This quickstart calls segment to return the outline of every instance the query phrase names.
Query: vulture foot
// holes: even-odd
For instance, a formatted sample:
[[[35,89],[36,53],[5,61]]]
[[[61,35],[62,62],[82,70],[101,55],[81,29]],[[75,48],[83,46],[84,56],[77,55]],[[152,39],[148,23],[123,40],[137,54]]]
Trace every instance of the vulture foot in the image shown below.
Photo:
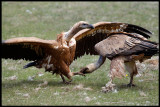
[[[67,82],[62,74],[60,74],[60,75],[62,79],[64,84],[70,84],[72,81],[72,79],[71,79],[68,81]]]
[[[85,68],[82,68],[79,72],[83,74],[90,73],[89,68],[87,67],[83,67]]]
[[[89,73],[85,71],[90,70],[86,67],[85,67],[83,68],[78,72],[75,72],[72,74],[76,75],[80,75],[85,76],[86,73]]]
[[[137,85],[133,84],[129,83],[128,85],[127,83],[127,87],[135,87]]]
[[[71,84],[72,80],[68,80],[70,81],[63,81],[64,84]]]
[[[85,74],[81,72],[74,72],[73,75],[80,75],[85,76]]]
[[[105,93],[110,92],[112,91],[112,93],[115,89],[115,84],[113,84],[110,82],[108,82],[105,86],[104,88],[103,86],[101,91]]]

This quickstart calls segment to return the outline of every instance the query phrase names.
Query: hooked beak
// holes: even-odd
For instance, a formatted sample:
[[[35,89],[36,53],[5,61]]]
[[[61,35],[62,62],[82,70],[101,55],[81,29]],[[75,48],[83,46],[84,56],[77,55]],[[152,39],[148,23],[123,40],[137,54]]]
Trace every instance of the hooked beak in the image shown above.
[[[90,25],[89,23],[88,28],[92,29],[96,28],[91,24]]]

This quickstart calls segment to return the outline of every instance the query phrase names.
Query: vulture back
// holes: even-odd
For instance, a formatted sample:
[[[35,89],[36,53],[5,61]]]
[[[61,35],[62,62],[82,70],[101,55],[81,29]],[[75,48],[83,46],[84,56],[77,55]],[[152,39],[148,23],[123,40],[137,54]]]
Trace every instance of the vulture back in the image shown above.
[[[74,37],[76,41],[76,46],[75,59],[84,55],[84,54],[97,55],[98,55],[97,51],[95,51],[94,46],[101,41],[107,38],[111,35],[117,33],[123,33],[121,34],[130,33],[135,33],[142,36],[142,37],[146,39],[146,38],[150,38],[150,36],[152,33],[146,29],[136,25],[124,23],[116,22],[99,22],[92,25],[96,28],[92,29],[86,29],[82,30],[75,35]],[[133,34],[132,36],[134,36]]]
[[[158,43],[147,40],[142,39],[138,37],[131,36],[131,34],[113,34],[115,35],[110,35],[109,37],[104,40],[100,42],[95,45],[95,49],[100,55],[108,57],[110,59],[114,58],[112,57],[120,56],[137,55],[144,53],[145,56],[151,56],[159,52]]]

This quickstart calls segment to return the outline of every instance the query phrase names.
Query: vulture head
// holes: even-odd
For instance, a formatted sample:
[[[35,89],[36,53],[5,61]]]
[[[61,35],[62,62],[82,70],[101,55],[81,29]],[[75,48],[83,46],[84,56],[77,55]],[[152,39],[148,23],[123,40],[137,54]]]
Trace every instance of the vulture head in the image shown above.
[[[81,21],[77,23],[79,28],[81,29],[81,30],[86,28],[93,29],[94,29],[94,26],[92,24],[88,24],[88,23],[84,21]]]
[[[65,37],[64,37],[66,41],[70,41],[73,36],[77,33],[83,29],[94,29],[94,26],[93,25],[88,23],[84,21],[80,21],[75,24],[73,26],[69,31],[65,33]]]

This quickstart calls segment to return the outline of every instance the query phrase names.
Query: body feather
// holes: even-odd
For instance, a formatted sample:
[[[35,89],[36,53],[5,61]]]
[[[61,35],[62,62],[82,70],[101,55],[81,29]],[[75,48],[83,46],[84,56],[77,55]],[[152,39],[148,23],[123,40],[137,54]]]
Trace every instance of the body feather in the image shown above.
[[[126,34],[132,37],[137,38],[141,38],[139,39],[146,38],[144,39],[149,38],[152,33],[146,29],[136,25],[124,23],[116,22],[99,22],[92,25],[96,28],[92,29],[86,29],[82,30],[76,34],[73,38],[75,38],[76,42],[76,46],[75,59],[77,59],[79,57],[85,55],[83,54],[98,55],[97,51],[95,51],[94,46],[101,41],[107,38],[111,35],[116,34]],[[134,33],[135,33],[135,35],[131,34]],[[85,45],[85,49],[84,47]],[[140,37],[141,36],[143,37]]]

